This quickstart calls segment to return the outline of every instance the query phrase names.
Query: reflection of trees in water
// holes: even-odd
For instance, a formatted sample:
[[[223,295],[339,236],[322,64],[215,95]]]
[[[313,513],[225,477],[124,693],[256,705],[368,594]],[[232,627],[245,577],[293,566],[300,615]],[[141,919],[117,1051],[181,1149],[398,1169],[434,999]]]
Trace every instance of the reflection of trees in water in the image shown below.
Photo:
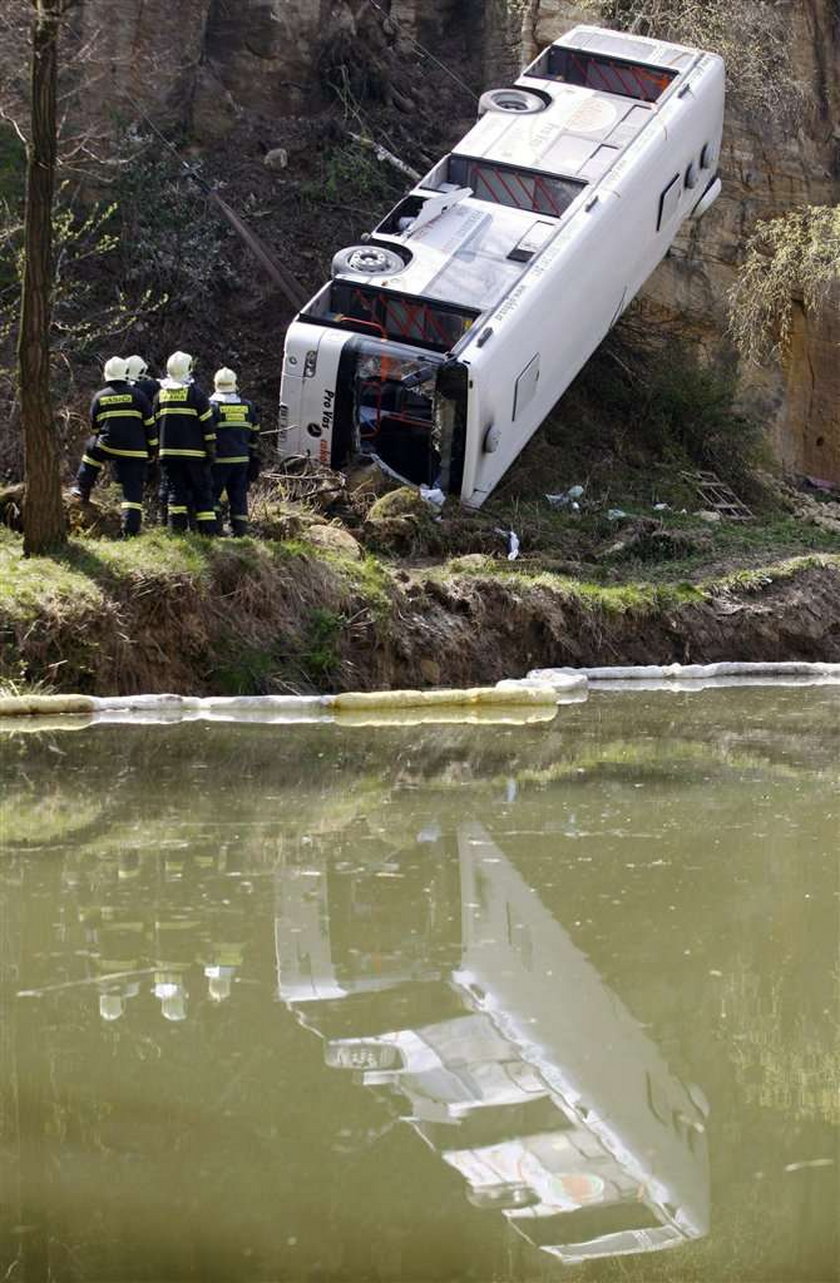
[[[693,766],[700,775],[704,767],[736,773],[741,770],[787,768],[793,773],[822,769],[836,779],[840,740],[836,701],[821,688],[769,692],[761,688],[742,691],[718,690],[697,694],[593,694],[586,704],[561,707],[554,723],[533,728],[433,726],[402,730],[299,725],[283,727],[187,722],[164,726],[95,726],[71,736],[52,733],[12,737],[18,763],[7,753],[2,772],[20,780],[30,779],[40,791],[44,780],[73,779],[73,790],[101,802],[118,787],[125,803],[142,795],[151,810],[163,796],[175,802],[189,792],[190,806],[201,806],[207,780],[221,786],[227,801],[243,795],[269,815],[272,799],[288,805],[290,796],[334,797],[347,790],[403,781],[491,787],[510,775],[541,780],[588,768],[620,773],[638,770],[691,782]]]
[[[71,841],[76,843],[89,841],[106,833],[114,820],[116,805],[113,799],[102,800],[69,795],[57,784],[48,792],[36,796],[31,790],[6,796],[0,804],[0,832],[3,849],[8,852],[23,852],[34,849],[41,850],[64,846]]]
[[[780,1111],[790,1118],[840,1124],[840,1098],[837,1087],[837,1053],[840,1027],[836,972],[831,985],[820,984],[820,996],[829,1003],[819,1019],[802,1010],[802,988],[797,986],[793,992],[784,971],[768,981],[744,964],[719,980],[720,1012],[725,1015],[728,1034],[725,1043],[744,1100],[749,1104]]]

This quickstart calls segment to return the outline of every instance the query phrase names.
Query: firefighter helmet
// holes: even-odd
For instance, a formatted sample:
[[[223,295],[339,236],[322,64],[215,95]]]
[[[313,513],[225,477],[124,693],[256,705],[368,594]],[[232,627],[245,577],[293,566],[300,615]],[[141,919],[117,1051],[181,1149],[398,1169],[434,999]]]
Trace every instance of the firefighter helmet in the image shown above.
[[[104,376],[107,382],[116,381],[125,381],[127,377],[127,363],[125,359],[118,356],[113,356],[106,361],[104,367]]]
[[[193,359],[191,355],[181,351],[176,351],[167,359],[167,373],[170,378],[181,381],[185,381],[190,377],[193,366]]]

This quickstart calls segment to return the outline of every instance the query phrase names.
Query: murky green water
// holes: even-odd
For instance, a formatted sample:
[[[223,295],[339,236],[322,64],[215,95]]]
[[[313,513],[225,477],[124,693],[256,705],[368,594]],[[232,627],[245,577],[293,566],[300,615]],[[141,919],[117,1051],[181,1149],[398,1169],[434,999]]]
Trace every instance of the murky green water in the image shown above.
[[[826,1283],[836,1278],[840,701],[836,688],[758,689],[691,694],[594,694],[547,726],[391,729],[182,725],[19,734],[1,739],[3,1083],[0,1280],[139,1280],[581,1280]]]

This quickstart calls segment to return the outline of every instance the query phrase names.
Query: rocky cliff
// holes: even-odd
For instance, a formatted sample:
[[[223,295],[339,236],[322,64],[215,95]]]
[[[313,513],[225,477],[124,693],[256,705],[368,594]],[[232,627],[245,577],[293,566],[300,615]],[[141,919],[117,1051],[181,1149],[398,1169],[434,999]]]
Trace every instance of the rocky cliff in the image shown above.
[[[800,0],[775,6],[781,60],[775,85],[771,69],[761,58],[757,73],[766,75],[766,85],[754,85],[747,101],[734,84],[730,94],[721,160],[722,197],[694,230],[684,235],[648,284],[645,298],[689,326],[711,354],[726,352],[727,296],[742,258],[744,242],[759,219],[769,219],[805,205],[836,205],[840,196],[840,6],[836,0]],[[784,366],[743,368],[741,372],[745,401],[764,416],[776,453],[792,470],[840,481],[840,294],[816,318],[797,310],[791,347]],[[557,0],[527,0],[521,30],[523,57],[528,57],[576,21],[593,21],[593,7]],[[762,6],[732,5],[734,21]],[[742,33],[744,41],[762,39],[758,27]]]
[[[477,86],[499,81],[577,20],[606,21],[622,4],[553,0],[297,0],[184,0],[84,0],[77,20],[79,48],[85,50],[90,72],[83,110],[103,122],[136,117],[138,106],[163,125],[185,124],[197,146],[214,144],[250,113],[268,122],[320,111],[325,107],[325,72],[330,50],[342,42],[350,58],[372,48],[391,58],[411,50],[416,39]],[[733,85],[721,162],[723,196],[697,227],[684,235],[646,288],[646,304],[689,330],[714,358],[732,359],[727,336],[727,295],[754,223],[804,205],[835,205],[840,185],[840,8],[836,0],[786,0],[770,5],[780,62],[758,58],[750,97]],[[798,312],[790,351],[783,366],[742,369],[743,399],[763,416],[779,456],[795,470],[840,481],[840,379],[838,306],[816,316]],[[422,93],[422,65],[406,59],[392,90],[410,104]],[[743,37],[761,42],[761,0],[749,4],[754,26]],[[662,15],[669,7],[660,0],[648,8]]]

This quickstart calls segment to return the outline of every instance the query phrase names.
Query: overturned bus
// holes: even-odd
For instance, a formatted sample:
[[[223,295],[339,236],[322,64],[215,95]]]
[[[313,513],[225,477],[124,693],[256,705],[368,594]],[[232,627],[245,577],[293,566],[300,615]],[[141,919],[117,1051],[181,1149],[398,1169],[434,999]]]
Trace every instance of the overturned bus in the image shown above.
[[[279,434],[281,455],[309,455],[337,469],[366,452],[411,484],[437,485],[473,508],[481,505],[669,248],[685,219],[699,217],[719,195],[718,166],[724,109],[724,68],[720,57],[687,47],[580,25],[545,50],[510,88],[487,91],[480,100],[478,122],[360,244],[335,255],[332,277],[289,326],[283,355]]]

